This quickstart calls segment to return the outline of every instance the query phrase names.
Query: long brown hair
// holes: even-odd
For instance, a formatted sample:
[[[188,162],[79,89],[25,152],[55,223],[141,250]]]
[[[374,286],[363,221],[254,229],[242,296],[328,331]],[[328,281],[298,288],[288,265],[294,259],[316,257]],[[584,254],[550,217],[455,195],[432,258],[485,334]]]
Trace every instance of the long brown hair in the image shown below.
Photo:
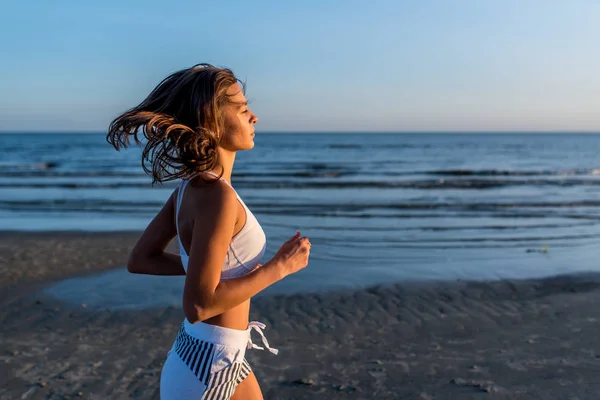
[[[132,136],[138,146],[143,143],[138,136],[140,130],[147,141],[142,152],[142,166],[145,172],[152,175],[152,184],[182,178],[191,179],[202,171],[211,170],[219,165],[217,146],[224,129],[223,107],[229,102],[228,88],[237,82],[244,88],[244,84],[236,78],[232,71],[226,68],[218,68],[209,64],[198,64],[192,67],[175,72],[163,80],[140,104],[114,119],[108,128],[107,141],[118,150],[128,147]]]

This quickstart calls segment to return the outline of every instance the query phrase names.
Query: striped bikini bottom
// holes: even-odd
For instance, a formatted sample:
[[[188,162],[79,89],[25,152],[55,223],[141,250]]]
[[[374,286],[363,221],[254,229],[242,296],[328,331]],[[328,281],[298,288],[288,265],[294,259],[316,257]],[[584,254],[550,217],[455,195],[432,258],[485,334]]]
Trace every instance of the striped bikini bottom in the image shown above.
[[[260,334],[263,344],[270,352],[277,354],[278,350],[270,347],[262,331],[266,325],[256,321],[250,322],[247,330],[237,330],[221,327],[200,322],[193,324],[189,323],[186,318],[181,326],[174,344],[169,352],[161,373],[160,390],[160,400],[176,399],[181,400],[191,399],[216,400],[229,399],[233,394],[237,385],[243,381],[252,371],[245,357],[246,348],[265,349],[251,341],[251,331],[255,330]]]

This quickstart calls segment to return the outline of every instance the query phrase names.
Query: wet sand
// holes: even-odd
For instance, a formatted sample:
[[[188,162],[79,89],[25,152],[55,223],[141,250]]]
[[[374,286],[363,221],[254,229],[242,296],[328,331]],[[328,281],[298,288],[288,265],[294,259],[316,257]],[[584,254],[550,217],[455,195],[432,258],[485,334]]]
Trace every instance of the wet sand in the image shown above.
[[[247,354],[267,399],[600,399],[600,275],[588,274],[519,281],[423,283],[380,286],[365,290],[302,295],[261,297],[254,301],[251,318],[267,323],[266,333],[272,346],[281,350],[278,356],[257,350]],[[161,367],[183,317],[180,309],[171,306],[137,311],[92,309],[81,304],[66,304],[41,294],[42,287],[61,279],[123,266],[138,233],[4,233],[0,234],[0,399],[158,399],[158,386]]]

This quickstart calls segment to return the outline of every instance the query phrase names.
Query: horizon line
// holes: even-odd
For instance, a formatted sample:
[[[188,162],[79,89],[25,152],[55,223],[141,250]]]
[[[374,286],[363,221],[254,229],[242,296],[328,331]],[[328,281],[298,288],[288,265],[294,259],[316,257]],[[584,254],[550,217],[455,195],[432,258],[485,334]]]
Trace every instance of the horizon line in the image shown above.
[[[346,131],[342,130],[305,131],[297,130],[281,130],[257,131],[257,133],[264,134],[600,134],[600,129],[598,130],[403,130],[393,131],[389,130],[381,131],[350,130]],[[0,130],[0,135],[11,134],[107,134],[103,131],[71,130],[65,131],[53,130],[45,131],[23,130],[6,131]]]

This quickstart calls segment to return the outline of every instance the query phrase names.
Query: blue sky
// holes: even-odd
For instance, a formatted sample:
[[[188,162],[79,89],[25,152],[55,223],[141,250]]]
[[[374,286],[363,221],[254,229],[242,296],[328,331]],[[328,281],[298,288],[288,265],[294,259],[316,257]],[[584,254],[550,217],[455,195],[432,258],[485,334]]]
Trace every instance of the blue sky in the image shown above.
[[[203,61],[231,68],[247,83],[247,96],[259,118],[258,131],[600,131],[600,2],[593,0],[518,0],[310,1],[133,1],[49,1],[9,0],[3,2],[3,22],[0,26],[0,131],[104,131],[114,116],[141,101],[162,78],[174,71]]]

